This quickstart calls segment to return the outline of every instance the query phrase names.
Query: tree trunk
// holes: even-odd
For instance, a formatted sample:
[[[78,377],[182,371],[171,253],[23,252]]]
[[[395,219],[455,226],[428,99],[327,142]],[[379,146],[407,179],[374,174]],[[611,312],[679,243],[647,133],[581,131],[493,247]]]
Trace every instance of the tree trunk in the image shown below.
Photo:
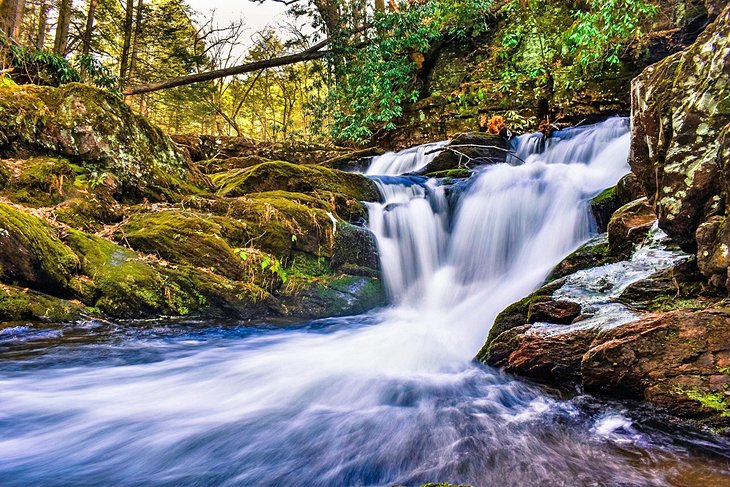
[[[324,57],[327,53],[327,51],[320,50],[332,41],[328,38],[306,50],[296,54],[287,55],[267,60],[253,62],[221,69],[173,78],[168,80],[134,86],[124,90],[124,95],[133,95],[162,90],[209,80],[271,68]]]
[[[123,44],[120,59],[120,65],[119,80],[121,88],[125,86],[129,60],[129,53],[131,41],[133,24],[133,20],[134,0],[127,0],[126,3],[125,13],[124,34]]]
[[[95,17],[95,13],[98,0],[89,0],[88,10],[85,29],[84,31],[83,38],[82,54],[86,56],[90,55],[90,48],[93,29]]]
[[[9,38],[17,40],[19,36],[23,15],[25,8],[25,0],[0,0],[0,28]]]
[[[72,9],[72,0],[60,0],[58,19],[54,43],[54,53],[60,56],[65,56],[68,40],[68,36],[71,19]]]
[[[385,12],[385,0],[375,0],[375,11],[380,13]]]
[[[39,7],[37,30],[35,42],[35,48],[38,50],[43,50],[45,43],[47,23],[48,14],[49,6],[45,0],[41,0]]]
[[[130,57],[130,65],[129,80],[135,80],[139,51],[139,44],[141,35],[142,25],[143,0],[138,0],[132,46]]]

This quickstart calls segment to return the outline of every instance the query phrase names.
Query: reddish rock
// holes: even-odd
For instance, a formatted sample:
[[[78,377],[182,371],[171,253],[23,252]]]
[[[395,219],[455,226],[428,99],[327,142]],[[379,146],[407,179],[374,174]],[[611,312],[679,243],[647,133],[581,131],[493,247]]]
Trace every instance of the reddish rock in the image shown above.
[[[641,198],[625,205],[615,212],[608,225],[609,250],[612,255],[622,255],[628,257],[635,245],[644,241],[649,231],[656,220],[656,216],[653,209],[648,203],[647,198]]]
[[[579,304],[567,300],[547,301],[531,303],[529,311],[529,323],[544,322],[558,324],[568,324],[574,321],[581,313],[581,307]]]

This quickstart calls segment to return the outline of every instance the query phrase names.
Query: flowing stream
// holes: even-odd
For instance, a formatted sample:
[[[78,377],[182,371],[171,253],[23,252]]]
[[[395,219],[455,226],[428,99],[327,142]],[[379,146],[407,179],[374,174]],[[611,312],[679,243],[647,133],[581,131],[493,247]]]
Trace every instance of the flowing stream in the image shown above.
[[[87,329],[0,329],[0,334],[0,462],[0,484],[12,486],[99,485],[382,486],[444,481],[482,486],[567,485],[719,485],[729,480],[728,457],[690,434],[638,424],[623,404],[602,402],[578,395],[567,398],[472,362],[498,312],[540,285],[553,266],[592,234],[589,200],[628,171],[628,119],[612,119],[602,124],[558,132],[550,142],[532,134],[515,139],[513,163],[484,166],[468,181],[452,185],[405,174],[424,166],[434,146],[375,158],[369,172],[379,185],[385,202],[369,205],[371,228],[377,237],[386,286],[393,304],[385,309],[355,317],[325,319],[293,328],[149,323],[132,328],[100,323],[86,323]]]

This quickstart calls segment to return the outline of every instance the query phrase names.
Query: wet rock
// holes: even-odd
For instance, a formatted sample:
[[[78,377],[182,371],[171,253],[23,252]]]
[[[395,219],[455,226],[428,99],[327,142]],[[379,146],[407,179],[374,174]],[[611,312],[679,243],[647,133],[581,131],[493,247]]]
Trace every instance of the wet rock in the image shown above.
[[[697,248],[695,234],[700,224],[724,211],[723,202],[727,194],[727,175],[725,169],[729,149],[726,135],[730,121],[730,105],[727,94],[730,84],[730,6],[725,6],[715,22],[708,26],[692,46],[646,69],[632,84],[632,99],[633,119],[630,164],[656,209],[660,226],[686,251],[694,252]]]
[[[25,288],[0,283],[0,323],[6,322],[23,321],[48,322],[55,323],[75,321],[81,318],[85,312],[84,306],[77,302],[65,300]]]
[[[524,325],[505,332],[497,337],[492,344],[491,351],[485,362],[491,365],[501,367],[507,371],[545,381],[567,385],[581,382],[580,369],[583,356],[588,350],[598,331],[592,328],[575,330],[564,332],[548,332],[535,329],[533,325]]]
[[[291,278],[277,296],[285,307],[287,315],[292,316],[311,318],[352,315],[362,313],[378,306],[385,304],[386,300],[384,288],[381,280],[373,277],[346,275],[338,275],[313,278]]]
[[[508,142],[504,137],[480,133],[463,133],[455,136],[425,168],[419,172],[426,174],[433,173],[485,164],[505,163],[507,159],[509,146]]]
[[[368,229],[348,224],[340,224],[335,235],[335,245],[331,260],[331,266],[335,270],[350,274],[377,277],[379,273],[379,261],[377,243],[374,235]]]
[[[653,211],[646,198],[641,198],[625,205],[614,213],[608,225],[609,253],[615,256],[629,256],[635,245],[643,242],[656,220],[656,216]]]
[[[710,309],[697,312],[683,310],[657,315],[650,315],[640,320],[600,333],[582,360],[581,371],[585,390],[615,396],[644,399],[657,406],[682,416],[703,419],[716,426],[730,426],[730,312]]]
[[[696,263],[695,259],[690,259],[658,272],[645,279],[639,280],[628,285],[619,297],[619,301],[634,307],[654,309],[669,305],[673,300],[691,298],[696,296],[703,290],[703,280]]]
[[[19,210],[7,204],[0,204],[0,275],[0,281],[8,283],[17,283],[61,297],[68,297],[72,295],[70,284],[79,262],[75,254],[61,242],[55,230],[39,218]]]
[[[552,293],[563,285],[564,280],[559,279],[539,289],[528,296],[512,304],[503,310],[495,319],[484,345],[477,355],[477,360],[486,361],[489,356],[495,352],[491,350],[492,343],[503,333],[513,328],[521,326],[530,323],[530,309],[533,304],[541,302],[552,301]]]
[[[629,173],[620,180],[616,186],[607,189],[594,198],[591,203],[591,209],[597,224],[597,228],[599,232],[605,232],[611,217],[613,213],[626,204],[639,198],[644,197],[643,192],[636,177],[633,173]]]
[[[568,324],[574,321],[577,317],[581,315],[581,307],[579,304],[565,300],[545,300],[531,303],[529,308],[528,319],[530,323],[543,322],[558,324]]]
[[[616,262],[622,257],[614,255],[610,252],[607,235],[603,235],[592,240],[577,249],[557,265],[546,280],[550,282],[574,273],[580,270],[596,267]]]

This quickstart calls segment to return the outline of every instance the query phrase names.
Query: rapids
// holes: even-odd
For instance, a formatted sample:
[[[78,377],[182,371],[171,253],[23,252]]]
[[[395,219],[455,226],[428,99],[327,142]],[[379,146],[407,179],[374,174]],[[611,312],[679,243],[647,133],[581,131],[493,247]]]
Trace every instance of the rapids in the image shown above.
[[[386,286],[393,305],[361,316],[327,319],[290,328],[158,323],[120,326],[96,322],[65,329],[5,328],[0,336],[0,484],[14,486],[96,485],[345,486],[418,485],[432,480],[482,486],[567,485],[714,485],[730,480],[723,451],[689,435],[634,421],[635,411],[619,403],[600,402],[584,396],[567,397],[471,362],[497,313],[538,286],[556,263],[594,233],[589,200],[628,171],[628,119],[613,119],[598,125],[566,130],[547,142],[538,135],[525,135],[513,141],[514,163],[483,166],[467,183],[451,187],[419,176],[399,176],[424,166],[434,146],[376,157],[368,172],[378,183],[385,202],[369,204],[370,226],[377,238]]]

